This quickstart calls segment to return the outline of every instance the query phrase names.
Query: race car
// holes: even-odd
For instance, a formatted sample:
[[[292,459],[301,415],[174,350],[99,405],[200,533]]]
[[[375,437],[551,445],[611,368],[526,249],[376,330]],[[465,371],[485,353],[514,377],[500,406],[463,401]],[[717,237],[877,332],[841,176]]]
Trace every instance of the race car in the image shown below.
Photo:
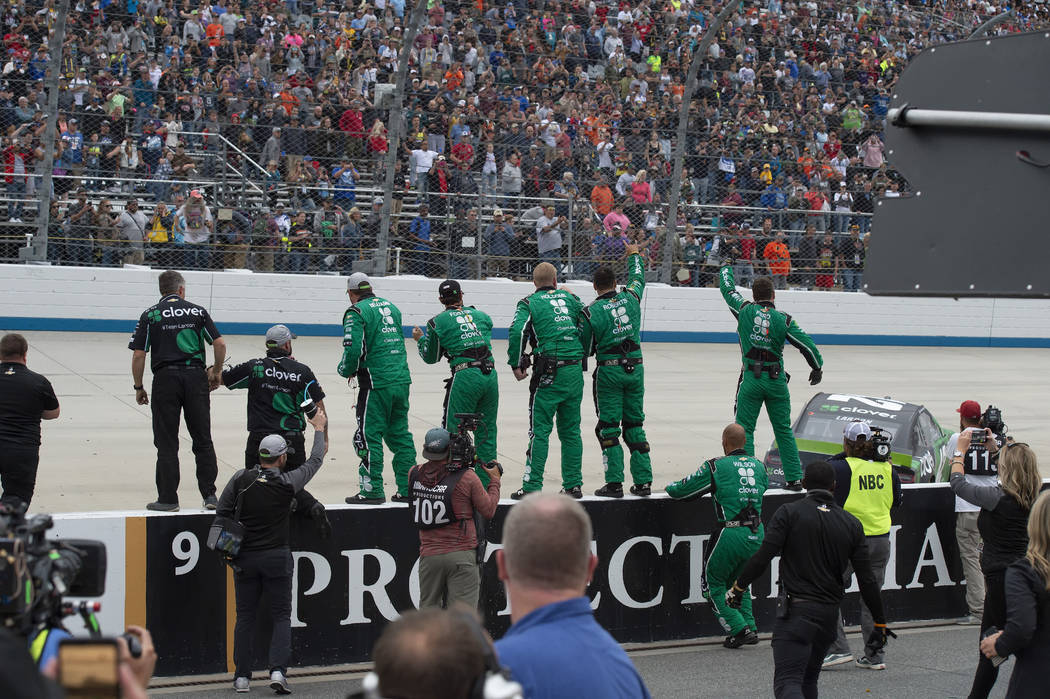
[[[846,422],[860,421],[883,428],[891,437],[891,462],[903,483],[935,481],[936,470],[944,460],[948,440],[952,432],[943,428],[924,406],[892,399],[821,392],[812,397],[792,425],[803,466],[813,461],[825,459],[842,451],[843,432]],[[779,453],[775,441],[764,458],[771,487],[783,486],[784,480]]]

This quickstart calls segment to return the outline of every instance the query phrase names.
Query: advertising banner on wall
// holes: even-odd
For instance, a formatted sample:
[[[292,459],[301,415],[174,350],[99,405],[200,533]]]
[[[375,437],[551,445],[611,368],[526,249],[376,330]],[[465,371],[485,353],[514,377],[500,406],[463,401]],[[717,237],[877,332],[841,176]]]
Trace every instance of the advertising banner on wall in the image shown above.
[[[294,517],[292,545],[294,565],[292,612],[293,664],[300,667],[366,661],[384,625],[418,604],[418,539],[405,504],[366,508],[338,507],[329,511],[334,530],[330,540],[318,540],[312,522]],[[594,521],[594,549],[600,561],[588,593],[598,621],[620,642],[650,642],[718,635],[723,633],[701,592],[700,578],[705,550],[716,527],[710,497],[686,503],[657,497],[614,501],[587,499],[582,502]],[[144,571],[146,620],[161,653],[158,675],[183,675],[230,670],[234,605],[229,572],[204,545],[210,517],[206,515],[146,517]],[[890,621],[954,618],[966,612],[954,532],[954,499],[947,486],[906,486],[904,502],[893,514],[892,551],[883,596]],[[510,610],[496,571],[495,551],[499,549],[503,520],[512,504],[501,504],[487,534],[490,541],[482,579],[481,611],[488,629],[498,639],[510,625]],[[777,561],[754,586],[755,612],[761,632],[771,628],[777,577]],[[269,621],[264,608],[260,613],[256,649],[259,668],[265,668]],[[768,521],[778,506],[802,495],[785,493],[766,496],[764,518]],[[847,595],[846,623],[858,623],[858,594]]]

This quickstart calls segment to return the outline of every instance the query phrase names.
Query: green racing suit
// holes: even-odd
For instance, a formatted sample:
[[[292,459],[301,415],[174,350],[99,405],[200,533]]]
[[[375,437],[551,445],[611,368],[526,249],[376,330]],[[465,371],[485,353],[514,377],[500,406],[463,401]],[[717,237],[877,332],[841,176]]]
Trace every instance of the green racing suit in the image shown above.
[[[357,428],[354,435],[354,446],[361,460],[359,470],[362,496],[369,498],[383,498],[383,440],[393,452],[392,462],[398,494],[408,495],[408,472],[415,463],[416,453],[408,425],[410,377],[400,311],[394,304],[371,294],[348,308],[343,317],[343,355],[337,369],[340,376],[347,378],[356,375],[359,387],[356,409]]]
[[[785,481],[799,481],[802,477],[801,464],[794,435],[791,428],[790,395],[788,389],[788,376],[783,367],[783,348],[785,342],[789,342],[800,351],[813,371],[818,372],[822,366],[822,358],[815,344],[790,316],[776,309],[771,301],[747,302],[736,289],[731,266],[723,266],[719,272],[720,290],[733,315],[737,318],[737,331],[743,362],[736,396],[735,421],[746,430],[746,454],[754,456],[754,432],[759,412],[764,404],[773,428],[783,467]]]
[[[739,610],[729,607],[725,601],[726,588],[734,582],[747,561],[757,552],[764,538],[764,529],[761,522],[762,499],[768,484],[766,471],[762,463],[742,450],[736,450],[725,456],[705,461],[694,474],[666,486],[666,491],[671,498],[678,499],[698,497],[710,492],[713,497],[716,519],[722,526],[708,545],[703,566],[702,591],[714,607],[719,622],[729,635],[734,635],[747,628],[757,631],[757,626],[753,615],[751,595],[745,593]]]
[[[448,360],[452,375],[446,382],[442,427],[454,434],[459,424],[458,413],[480,413],[482,418],[476,434],[476,455],[481,461],[489,462],[497,459],[497,416],[499,399],[498,382],[494,367],[491,344],[492,320],[488,314],[469,306],[462,308],[450,307],[428,321],[424,335],[418,342],[419,355],[427,364],[436,364],[442,357]],[[478,469],[481,479],[487,486],[487,474]]]
[[[526,352],[530,345],[535,348],[532,360],[533,369],[530,384],[530,419],[529,440],[522,490],[531,493],[542,489],[543,475],[549,447],[549,437],[556,420],[561,449],[562,481],[564,490],[582,486],[582,441],[580,429],[583,380],[581,363],[584,355],[579,332],[584,310],[583,302],[572,293],[551,286],[537,289],[534,293],[518,302],[509,332],[508,345],[508,363],[511,367],[526,369],[529,362]]]
[[[628,282],[620,293],[614,290],[600,296],[585,310],[581,331],[581,337],[585,352],[597,356],[593,379],[593,393],[598,420],[595,431],[602,450],[606,483],[623,483],[624,455],[619,440],[621,430],[630,454],[630,468],[633,481],[637,484],[649,484],[652,480],[650,449],[643,427],[644,373],[640,343],[641,313],[641,299],[644,289],[644,268],[641,255],[633,253],[628,260]]]

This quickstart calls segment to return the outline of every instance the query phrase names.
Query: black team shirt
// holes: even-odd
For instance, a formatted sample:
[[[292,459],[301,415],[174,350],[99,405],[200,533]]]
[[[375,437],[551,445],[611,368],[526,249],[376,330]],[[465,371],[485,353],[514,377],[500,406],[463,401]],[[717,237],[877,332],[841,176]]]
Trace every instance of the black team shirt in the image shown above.
[[[132,350],[139,350],[151,353],[151,368],[153,372],[170,365],[196,366],[202,368],[206,366],[205,347],[221,336],[207,311],[202,307],[182,299],[176,294],[170,294],[148,309],[141,315],[128,346]]]
[[[50,382],[45,377],[30,370],[23,364],[15,362],[2,362],[0,366],[0,444],[22,447],[40,446],[40,423],[43,411],[58,409],[59,403]]]
[[[222,383],[229,389],[248,388],[247,415],[248,432],[262,432],[269,434],[287,432],[300,432],[305,429],[306,421],[299,407],[308,393],[315,403],[326,397],[311,369],[279,349],[270,349],[264,358],[254,359],[222,371]]]

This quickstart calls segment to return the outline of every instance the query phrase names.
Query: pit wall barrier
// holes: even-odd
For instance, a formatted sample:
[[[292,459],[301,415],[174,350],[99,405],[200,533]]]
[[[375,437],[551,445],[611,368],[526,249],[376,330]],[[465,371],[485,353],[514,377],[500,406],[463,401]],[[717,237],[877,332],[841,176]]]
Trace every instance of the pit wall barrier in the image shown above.
[[[1050,347],[1050,304],[1032,299],[975,299],[871,297],[863,293],[778,291],[777,305],[790,313],[821,344],[995,347]],[[130,333],[142,311],[157,300],[157,271],[146,268],[94,268],[0,265],[0,295],[4,300],[0,328],[33,331],[109,331]],[[347,305],[345,276],[263,274],[232,272],[185,272],[188,299],[207,307],[222,332],[229,334],[262,334],[271,324],[286,323],[301,335],[341,336],[341,319]],[[736,342],[735,324],[717,289],[699,289],[649,284],[643,299],[642,341],[654,342]],[[375,292],[400,307],[406,332],[441,311],[436,299],[439,280],[403,276],[373,279]],[[505,338],[518,300],[535,290],[530,283],[492,279],[461,282],[466,302],[491,314],[497,338]],[[565,285],[589,303],[595,295],[590,283],[567,281]]]
[[[111,512],[55,515],[55,536],[101,539],[106,543],[109,563],[100,619],[104,633],[117,633],[127,623],[150,628],[159,652],[158,676],[180,676],[231,671],[235,610],[232,574],[205,544],[213,513],[148,514]],[[318,666],[367,661],[383,626],[418,603],[418,539],[406,504],[376,507],[333,506],[328,509],[334,535],[325,542],[317,539],[312,521],[293,516],[292,547],[294,565],[292,619],[293,666]],[[617,501],[587,498],[582,501],[594,524],[592,548],[600,560],[588,592],[598,621],[621,643],[652,642],[715,636],[723,633],[701,591],[702,562],[716,524],[709,496],[693,501],[674,501],[661,494],[648,499],[630,497]],[[892,547],[883,596],[890,622],[954,618],[966,613],[962,576],[955,539],[954,495],[945,484],[905,485],[902,505],[893,511]],[[482,575],[481,611],[492,637],[500,638],[510,625],[510,608],[497,575],[495,553],[500,547],[502,524],[513,501],[502,501],[488,531],[489,544]],[[779,557],[753,586],[754,608],[760,632],[772,629]],[[257,631],[257,668],[264,668],[271,623],[263,610]],[[764,499],[763,519],[768,522],[777,508],[801,495],[771,490]],[[846,595],[846,624],[859,624],[859,594]],[[70,631],[79,632],[80,620],[70,619]]]

